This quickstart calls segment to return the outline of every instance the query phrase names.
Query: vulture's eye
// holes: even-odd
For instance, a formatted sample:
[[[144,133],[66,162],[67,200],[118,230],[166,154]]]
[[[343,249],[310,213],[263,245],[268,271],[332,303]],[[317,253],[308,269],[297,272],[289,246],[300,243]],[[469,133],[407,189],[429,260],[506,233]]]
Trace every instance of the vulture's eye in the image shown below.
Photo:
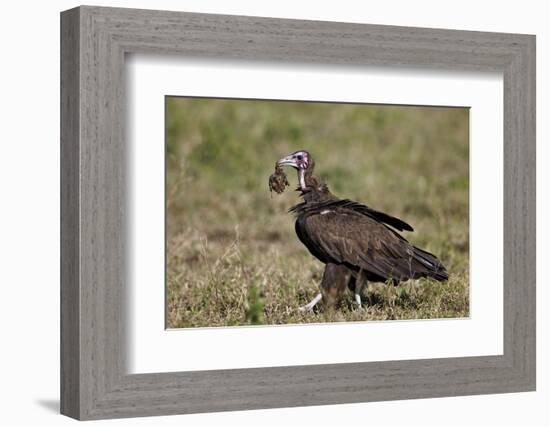
[[[297,160],[301,161],[303,158],[303,156],[302,155],[298,155],[297,158]]]

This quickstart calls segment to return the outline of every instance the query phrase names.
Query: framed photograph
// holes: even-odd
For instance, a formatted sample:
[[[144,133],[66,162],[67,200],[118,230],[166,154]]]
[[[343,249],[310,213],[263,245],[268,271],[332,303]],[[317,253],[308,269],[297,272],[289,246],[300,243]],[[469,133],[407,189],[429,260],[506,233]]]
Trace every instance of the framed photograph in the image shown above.
[[[535,390],[535,36],[82,6],[61,13],[61,412],[77,420],[300,406]]]

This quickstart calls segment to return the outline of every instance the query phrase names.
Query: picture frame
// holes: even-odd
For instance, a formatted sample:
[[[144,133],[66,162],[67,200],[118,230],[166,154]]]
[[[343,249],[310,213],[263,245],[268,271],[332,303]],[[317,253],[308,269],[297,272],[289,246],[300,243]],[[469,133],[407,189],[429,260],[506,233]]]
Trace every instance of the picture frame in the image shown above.
[[[61,13],[61,413],[81,420],[239,410],[527,391],[536,390],[535,298],[535,37],[531,35],[494,33],[357,24],[82,6]],[[127,334],[125,294],[128,274],[125,189],[127,182],[124,111],[124,60],[128,53],[168,54],[208,58],[236,58],[350,66],[375,65],[453,70],[502,71],[504,82],[504,333],[503,355],[413,360],[143,374],[127,374],[125,353]]]

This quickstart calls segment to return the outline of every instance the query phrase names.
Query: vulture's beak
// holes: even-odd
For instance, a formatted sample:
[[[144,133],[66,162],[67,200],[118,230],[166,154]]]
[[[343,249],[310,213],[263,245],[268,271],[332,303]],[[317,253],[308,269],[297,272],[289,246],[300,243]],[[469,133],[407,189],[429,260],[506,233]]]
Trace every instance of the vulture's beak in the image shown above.
[[[290,166],[295,168],[298,169],[298,165],[294,156],[295,155],[289,155],[277,161],[277,165],[280,166]]]

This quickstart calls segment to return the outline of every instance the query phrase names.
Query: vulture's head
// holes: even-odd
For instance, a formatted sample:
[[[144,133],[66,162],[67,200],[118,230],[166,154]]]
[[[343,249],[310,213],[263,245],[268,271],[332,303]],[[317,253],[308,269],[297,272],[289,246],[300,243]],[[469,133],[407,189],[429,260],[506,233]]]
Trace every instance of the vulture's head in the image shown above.
[[[278,166],[289,166],[294,168],[298,170],[298,171],[303,170],[307,170],[311,166],[313,162],[311,156],[307,151],[301,150],[302,151],[297,151],[287,156],[280,159],[277,163]]]
[[[292,167],[297,170],[298,174],[298,178],[301,190],[306,191],[307,187],[306,183],[310,178],[314,168],[314,162],[311,156],[308,152],[304,150],[300,150],[280,159],[277,163],[277,167],[288,166]]]

